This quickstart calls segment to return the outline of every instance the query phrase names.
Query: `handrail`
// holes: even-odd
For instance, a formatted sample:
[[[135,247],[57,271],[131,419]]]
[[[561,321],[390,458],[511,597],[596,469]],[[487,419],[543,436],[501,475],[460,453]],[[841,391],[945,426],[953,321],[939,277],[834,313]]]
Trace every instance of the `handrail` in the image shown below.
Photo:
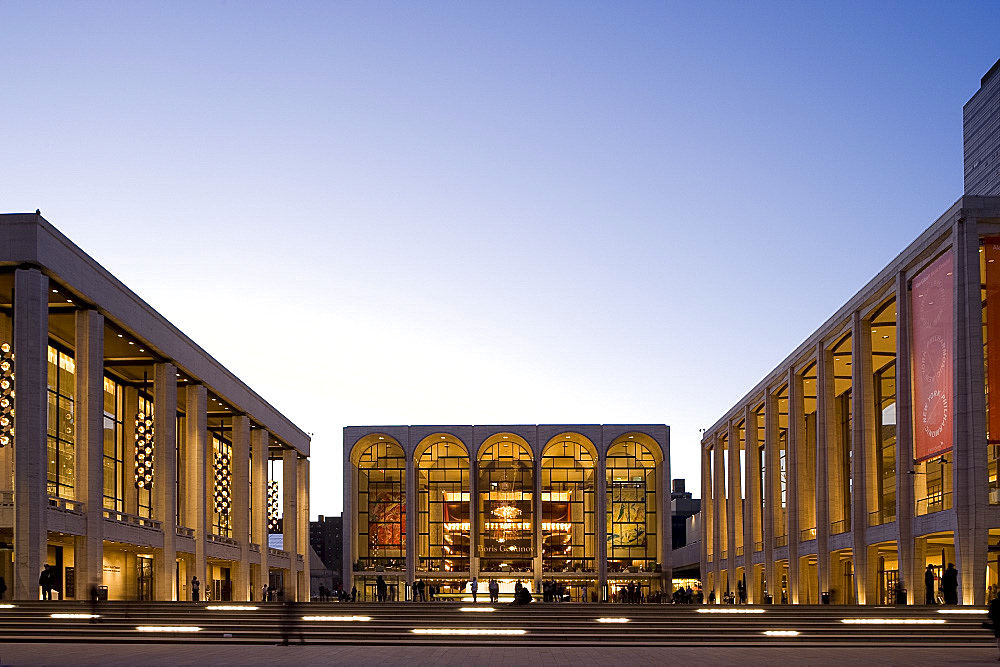
[[[59,511],[76,514],[85,514],[85,504],[71,499],[48,495],[48,504],[49,508]],[[13,504],[13,495],[11,492],[11,504]]]
[[[162,522],[154,519],[143,517],[105,508],[103,512],[104,519],[120,524],[138,527],[150,530],[162,530]]]
[[[194,529],[183,526],[176,526],[175,535],[182,537],[194,538]]]

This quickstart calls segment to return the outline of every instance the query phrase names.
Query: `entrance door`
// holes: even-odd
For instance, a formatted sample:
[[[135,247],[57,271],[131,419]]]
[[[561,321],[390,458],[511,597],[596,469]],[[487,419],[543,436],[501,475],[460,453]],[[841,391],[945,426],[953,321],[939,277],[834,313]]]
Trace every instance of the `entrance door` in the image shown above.
[[[137,596],[139,601],[153,601],[153,558],[141,556],[137,556]]]

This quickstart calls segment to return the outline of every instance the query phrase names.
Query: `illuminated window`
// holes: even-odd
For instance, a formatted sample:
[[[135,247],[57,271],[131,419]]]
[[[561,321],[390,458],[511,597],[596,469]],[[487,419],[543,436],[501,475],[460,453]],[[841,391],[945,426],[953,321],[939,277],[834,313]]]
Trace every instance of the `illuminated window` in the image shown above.
[[[417,476],[417,569],[423,571],[469,572],[470,518],[469,457],[466,447],[451,435],[435,434],[425,439],[417,449],[416,460]]]
[[[656,444],[645,436],[632,434],[632,438],[623,435],[609,448],[606,461],[607,499],[607,546],[608,572],[621,572],[629,570],[650,571],[655,564],[657,552],[657,488],[656,467],[658,460],[651,449]]]
[[[73,357],[68,353],[51,345],[48,348],[48,374],[47,483],[47,492],[51,495],[62,497],[73,498],[75,479],[75,365]]]
[[[578,434],[563,434],[553,439],[543,450],[541,463],[542,521],[542,567],[545,572],[592,572],[596,570],[596,543],[595,498],[596,450],[589,440]]]
[[[532,454],[526,442],[514,434],[497,434],[484,443],[479,456],[478,495],[480,538],[479,542],[481,570],[491,572],[531,572],[534,554],[533,529],[533,493],[534,475]]]
[[[369,439],[371,444],[359,443],[360,453],[356,461],[357,470],[358,554],[358,565],[361,570],[374,570],[378,568],[397,571],[405,570],[406,512],[405,484],[406,464],[405,454],[399,444],[389,439]]]
[[[124,511],[124,386],[109,377],[104,377],[104,384],[103,500],[105,508],[117,511]]]

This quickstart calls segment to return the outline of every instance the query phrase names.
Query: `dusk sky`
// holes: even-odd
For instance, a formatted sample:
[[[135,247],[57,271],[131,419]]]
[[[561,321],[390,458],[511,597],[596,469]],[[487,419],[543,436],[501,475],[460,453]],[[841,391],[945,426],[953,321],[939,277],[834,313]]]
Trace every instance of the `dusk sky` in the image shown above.
[[[699,495],[699,430],[712,424],[962,194],[962,107],[1000,54],[1000,2],[162,2],[0,2],[0,212],[42,211],[44,217],[313,437],[310,514],[338,514],[342,508],[341,432],[347,424],[662,423],[670,424],[673,472]]]

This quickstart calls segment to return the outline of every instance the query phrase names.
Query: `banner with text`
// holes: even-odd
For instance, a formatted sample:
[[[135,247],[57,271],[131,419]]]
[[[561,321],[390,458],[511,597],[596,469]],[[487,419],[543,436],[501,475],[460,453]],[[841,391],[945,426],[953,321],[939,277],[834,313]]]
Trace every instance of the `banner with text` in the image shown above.
[[[913,381],[914,438],[914,459],[919,462],[938,456],[951,450],[953,445],[953,303],[953,252],[949,250],[935,261],[912,280],[910,296],[912,317],[911,362]]]
[[[986,361],[988,414],[989,415],[988,430],[989,444],[1000,444],[1000,237],[984,238],[985,291],[986,311],[985,315],[986,323],[985,340],[987,357]]]

